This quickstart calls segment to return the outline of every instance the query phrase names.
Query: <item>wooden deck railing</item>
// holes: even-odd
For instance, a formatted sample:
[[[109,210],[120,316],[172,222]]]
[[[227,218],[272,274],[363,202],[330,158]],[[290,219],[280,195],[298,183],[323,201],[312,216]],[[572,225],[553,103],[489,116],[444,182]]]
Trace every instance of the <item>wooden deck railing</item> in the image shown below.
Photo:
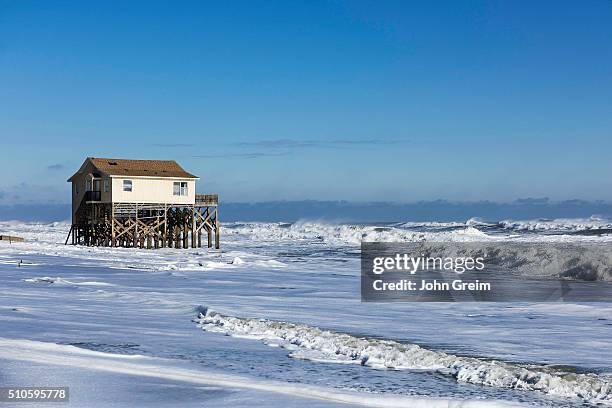
[[[207,206],[218,206],[218,194],[196,194],[195,199],[195,203],[196,205]]]

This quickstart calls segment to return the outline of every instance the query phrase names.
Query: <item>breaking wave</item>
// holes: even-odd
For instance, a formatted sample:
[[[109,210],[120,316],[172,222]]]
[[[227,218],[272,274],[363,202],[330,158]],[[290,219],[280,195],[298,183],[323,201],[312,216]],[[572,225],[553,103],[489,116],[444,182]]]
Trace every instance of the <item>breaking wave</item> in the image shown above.
[[[593,216],[585,219],[581,218],[573,219],[542,219],[522,221],[505,220],[498,223],[498,227],[508,230],[518,231],[547,232],[569,232],[592,231],[599,231],[612,230],[612,224],[608,219]]]
[[[593,217],[586,219],[547,219],[520,221],[507,220],[494,223],[488,223],[473,217],[465,222],[406,222],[378,225],[350,224],[338,224],[315,222],[277,223],[228,223],[223,225],[225,233],[232,235],[246,235],[276,241],[290,240],[294,241],[307,240],[314,240],[333,245],[359,245],[362,241],[375,242],[416,242],[429,241],[438,242],[442,241],[465,242],[480,240],[500,240],[521,238],[530,240],[537,239],[546,240],[581,239],[576,234],[612,234],[612,222],[602,218]]]
[[[256,236],[260,239],[279,241],[289,240],[293,241],[308,240],[314,240],[333,245],[359,245],[362,241],[375,242],[418,242],[431,240],[470,241],[487,238],[487,234],[471,225],[453,223],[421,223],[410,225],[405,223],[388,225],[331,224],[308,222],[290,223],[235,223],[223,225],[226,234],[237,235]],[[426,224],[430,227],[425,228]]]
[[[410,249],[410,252],[435,257],[458,257],[462,256],[485,257],[487,266],[497,266],[500,270],[532,277],[590,281],[612,281],[612,247],[609,242],[554,242],[538,241],[534,242],[524,241],[482,241],[476,242],[421,242],[402,245]]]
[[[562,220],[537,222],[533,221],[507,221],[497,224],[488,224],[477,219],[471,219],[464,223],[449,222],[399,223],[384,226],[316,223],[312,222],[289,223],[231,223],[224,226],[225,234],[241,237],[256,237],[261,240],[278,243],[288,242],[309,244],[316,242],[332,246],[356,246],[364,242],[384,242],[414,244],[419,246],[419,251],[433,256],[437,254],[464,256],[479,256],[483,251],[487,252],[487,263],[528,276],[547,278],[595,281],[612,281],[612,235],[593,237],[573,235],[568,232],[583,231],[587,228],[604,232],[607,224],[601,219],[592,218],[587,220]],[[517,231],[531,228],[546,231],[539,233],[521,233]],[[553,230],[560,233],[550,235]]]
[[[612,379],[594,374],[579,374],[543,366],[513,364],[504,362],[472,357],[463,357],[423,348],[415,344],[405,344],[390,340],[373,339],[325,330],[310,326],[263,319],[251,319],[226,316],[202,307],[196,322],[204,331],[224,333],[231,336],[261,340],[271,346],[282,347],[291,351],[290,357],[318,361],[359,364],[374,368],[425,370],[430,370],[454,377],[457,381],[479,385],[506,388],[527,391],[537,391],[554,396],[582,399],[594,403],[612,405]]]

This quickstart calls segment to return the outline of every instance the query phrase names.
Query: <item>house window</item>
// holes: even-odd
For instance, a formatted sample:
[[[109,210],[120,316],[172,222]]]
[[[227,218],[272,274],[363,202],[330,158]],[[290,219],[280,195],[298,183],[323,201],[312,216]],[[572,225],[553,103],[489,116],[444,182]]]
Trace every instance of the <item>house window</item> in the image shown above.
[[[188,183],[186,182],[174,182],[173,185],[173,195],[178,196],[187,196],[188,194]]]
[[[91,191],[92,189],[92,184],[91,180],[87,179],[89,180],[86,180],[86,191]]]
[[[132,180],[123,180],[123,191],[128,192],[132,192]]]
[[[105,179],[103,184],[103,188],[104,192],[110,192],[110,181],[109,179]]]

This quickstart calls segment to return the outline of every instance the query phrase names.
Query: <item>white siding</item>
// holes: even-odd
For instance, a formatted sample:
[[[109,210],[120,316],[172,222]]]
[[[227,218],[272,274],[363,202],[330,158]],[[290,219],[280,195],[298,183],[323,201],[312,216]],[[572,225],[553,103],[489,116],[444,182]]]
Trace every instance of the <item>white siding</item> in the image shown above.
[[[101,180],[101,201],[104,202],[111,202],[112,194],[112,183],[111,179],[107,176],[103,176]],[[108,180],[110,184],[109,186],[109,190],[108,192],[104,191],[104,186],[105,180]]]
[[[136,203],[157,203],[180,204],[195,204],[195,180],[191,179],[165,178],[154,178],[113,176],[111,185],[113,202]],[[188,196],[177,196],[173,195],[173,183],[177,181],[188,182]],[[123,180],[132,180],[132,192],[123,191]]]

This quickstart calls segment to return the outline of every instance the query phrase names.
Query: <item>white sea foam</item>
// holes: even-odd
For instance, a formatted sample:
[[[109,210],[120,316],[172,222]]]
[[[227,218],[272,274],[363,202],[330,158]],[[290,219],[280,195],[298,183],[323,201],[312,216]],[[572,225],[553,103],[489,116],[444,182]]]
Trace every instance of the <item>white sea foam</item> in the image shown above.
[[[502,401],[456,400],[437,398],[424,398],[396,395],[384,395],[372,393],[361,393],[307,385],[268,381],[177,365],[172,360],[136,355],[121,355],[88,350],[72,346],[32,341],[21,339],[10,339],[0,338],[0,361],[19,361],[66,367],[66,370],[90,370],[122,376],[120,382],[129,382],[133,377],[137,383],[142,383],[142,379],[153,378],[158,382],[163,381],[185,383],[200,386],[209,386],[239,390],[252,390],[265,393],[267,399],[276,394],[322,401],[374,407],[453,408],[468,408],[519,407],[520,404]]]
[[[508,220],[493,224],[484,222],[475,217],[464,222],[406,222],[380,226],[353,224],[338,224],[318,222],[274,223],[251,222],[241,223],[222,223],[222,230],[226,239],[256,237],[261,242],[285,242],[316,241],[331,245],[359,245],[362,241],[377,242],[411,242],[432,241],[437,242],[446,241],[461,242],[472,241],[516,239],[518,233],[530,231],[537,232],[548,232],[571,233],[581,231],[592,231],[612,229],[612,222],[602,218],[593,217],[585,219],[567,219],[514,221]],[[0,231],[5,234],[23,236],[27,242],[13,244],[28,250],[36,248],[42,251],[49,249],[57,250],[56,244],[64,242],[70,228],[69,223],[59,222],[47,224],[12,221],[2,221],[0,225]],[[589,237],[571,236],[543,236],[531,234],[523,239],[553,241],[582,240]],[[608,237],[597,237],[602,240]]]
[[[561,397],[578,398],[596,403],[612,404],[612,380],[596,374],[577,374],[540,366],[526,366],[471,357],[462,357],[423,348],[415,344],[405,344],[390,340],[373,339],[329,331],[310,326],[270,320],[241,318],[222,315],[211,310],[207,310],[196,319],[199,326],[206,331],[222,333],[233,336],[260,340],[272,346],[278,346],[291,350],[291,357],[320,361],[343,363],[353,363],[376,368],[430,370],[454,377],[459,381],[473,384],[530,391],[539,391],[547,394]]]
[[[498,223],[500,227],[510,230],[521,231],[547,231],[570,232],[608,229],[612,229],[612,222],[606,219],[594,216],[586,219],[581,218],[575,219],[544,219],[517,221],[509,220],[505,220]]]
[[[527,276],[546,278],[597,281],[612,281],[612,248],[609,243],[593,241],[585,242],[564,242],[512,240],[497,241],[477,240],[479,242],[422,242],[409,244],[414,253],[426,253],[430,256],[450,257],[456,257],[469,255],[475,257],[483,256],[487,266],[496,266],[504,270],[518,273]],[[465,235],[479,237],[479,231],[465,231]]]
[[[612,234],[600,236],[585,236],[565,234],[552,235],[544,233],[526,234],[515,232],[510,227],[511,222],[518,230],[532,225],[532,221],[506,221],[506,229],[473,218],[464,223],[419,223],[420,227],[397,224],[385,226],[334,224],[304,222],[291,224],[281,223],[230,223],[222,225],[226,242],[241,249],[217,256],[209,252],[191,251],[181,251],[179,260],[173,250],[150,251],[118,248],[62,246],[70,226],[65,223],[39,224],[11,222],[0,223],[0,231],[26,237],[26,242],[0,245],[0,253],[18,248],[22,254],[41,254],[79,258],[86,256],[110,267],[149,270],[209,271],[215,269],[242,268],[248,267],[283,268],[287,265],[280,260],[252,252],[245,252],[252,237],[265,245],[292,245],[310,247],[319,243],[331,248],[356,247],[362,242],[449,243],[448,250],[452,251],[454,243],[504,244],[497,247],[502,255],[500,266],[515,267],[518,263],[532,267],[525,273],[545,277],[591,280],[612,280],[612,254],[604,251],[565,251],[557,244],[582,243],[612,243]],[[544,224],[563,232],[606,226],[605,220],[597,218],[550,221]],[[534,247],[527,251],[517,250],[514,242],[553,243],[545,252]],[[12,259],[5,262],[16,262]]]
[[[362,242],[420,242],[424,241],[439,242],[447,241],[454,242],[496,241],[513,240],[553,242],[583,241],[592,238],[578,235],[567,235],[582,231],[599,231],[606,232],[612,225],[601,218],[584,219],[545,220],[531,221],[504,221],[494,224],[486,223],[473,218],[463,223],[450,222],[446,223],[437,222],[419,223],[397,223],[384,226],[345,224],[333,224],[301,222],[291,224],[283,223],[231,223],[224,225],[224,234],[234,236],[257,237],[258,240],[277,242],[289,241],[293,242],[316,241],[331,245],[358,245]],[[543,234],[520,234],[529,231],[548,233],[557,232],[557,235]],[[595,239],[612,241],[612,234]]]
[[[96,281],[91,281],[75,282],[58,277],[38,277],[34,278],[23,279],[25,282],[32,283],[43,283],[52,284],[56,286],[113,286],[112,284],[104,282]]]
[[[472,226],[466,226],[462,229],[454,231],[417,231],[404,228],[400,225],[388,226],[331,224],[302,222],[293,224],[275,223],[251,223],[229,224],[224,230],[225,234],[253,236],[261,240],[276,241],[319,241],[323,243],[334,245],[359,245],[362,241],[375,242],[417,242],[429,240],[472,241],[478,239],[489,238],[485,233]]]

